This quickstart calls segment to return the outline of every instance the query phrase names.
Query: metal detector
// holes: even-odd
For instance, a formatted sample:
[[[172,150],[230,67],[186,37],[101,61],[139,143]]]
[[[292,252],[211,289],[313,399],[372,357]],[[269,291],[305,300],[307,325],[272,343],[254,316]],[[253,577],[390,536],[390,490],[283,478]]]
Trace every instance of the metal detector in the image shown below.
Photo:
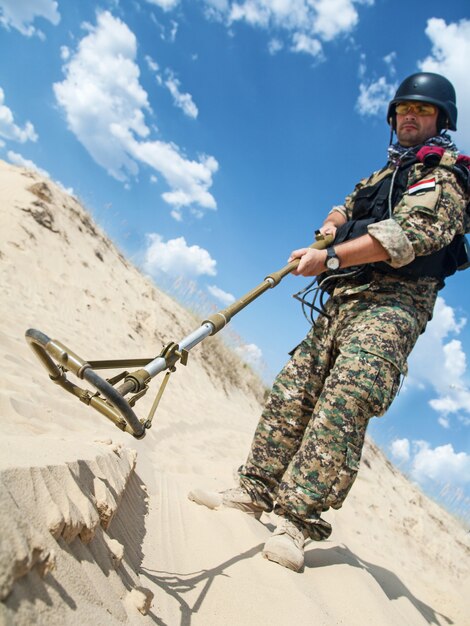
[[[228,324],[231,318],[266,291],[278,285],[284,277],[292,272],[299,264],[298,258],[277,271],[270,274],[257,286],[231,305],[205,319],[200,327],[177,343],[170,341],[155,358],[90,361],[82,359],[59,341],[51,339],[40,331],[31,328],[26,331],[26,338],[33,351],[49,373],[50,379],[84,403],[92,407],[109,419],[119,428],[139,439],[143,438],[150,427],[157,408],[171,373],[175,371],[176,363],[187,364],[189,351],[209,336],[214,335]],[[147,418],[139,419],[133,410],[137,401],[147,393],[151,379],[166,370],[166,374],[161,384]],[[309,247],[317,249],[326,249],[334,240],[331,236],[324,236],[317,230],[316,241]],[[87,381],[94,387],[95,391],[82,388],[67,379],[67,372],[72,372],[78,379]],[[95,370],[125,368],[112,378],[106,379],[99,376]],[[132,368],[139,368],[132,372],[127,371]]]

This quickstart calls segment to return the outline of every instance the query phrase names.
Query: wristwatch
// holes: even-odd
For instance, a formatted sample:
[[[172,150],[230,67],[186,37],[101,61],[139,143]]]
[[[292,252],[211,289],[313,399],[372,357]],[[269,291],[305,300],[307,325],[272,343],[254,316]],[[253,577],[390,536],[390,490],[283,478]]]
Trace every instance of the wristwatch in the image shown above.
[[[336,254],[335,249],[332,245],[326,249],[327,253],[327,258],[325,264],[327,268],[328,269],[334,271],[339,269],[340,267],[340,260]]]

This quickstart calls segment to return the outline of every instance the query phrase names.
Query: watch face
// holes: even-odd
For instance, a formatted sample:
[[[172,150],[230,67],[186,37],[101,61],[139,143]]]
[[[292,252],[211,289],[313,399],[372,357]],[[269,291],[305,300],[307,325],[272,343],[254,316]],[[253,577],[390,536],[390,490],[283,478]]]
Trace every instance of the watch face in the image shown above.
[[[338,257],[334,256],[327,259],[326,264],[327,268],[331,270],[336,270],[339,268],[340,264]]]

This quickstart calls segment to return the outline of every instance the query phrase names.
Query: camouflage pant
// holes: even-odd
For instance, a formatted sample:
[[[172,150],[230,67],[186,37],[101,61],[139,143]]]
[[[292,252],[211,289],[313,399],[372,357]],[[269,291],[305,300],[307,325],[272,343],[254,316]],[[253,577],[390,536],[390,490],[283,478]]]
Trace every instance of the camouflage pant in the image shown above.
[[[407,356],[426,324],[427,318],[397,304],[394,296],[379,298],[375,295],[362,293],[360,297],[329,299],[326,308],[329,317],[320,316],[311,330],[276,379],[257,427],[247,461],[240,469],[240,481],[267,510],[271,510],[275,501],[277,511],[300,521],[314,539],[326,538],[331,532],[331,526],[319,517],[328,507],[341,508],[357,474],[367,425],[370,417],[383,415],[397,393],[401,372],[405,373]]]

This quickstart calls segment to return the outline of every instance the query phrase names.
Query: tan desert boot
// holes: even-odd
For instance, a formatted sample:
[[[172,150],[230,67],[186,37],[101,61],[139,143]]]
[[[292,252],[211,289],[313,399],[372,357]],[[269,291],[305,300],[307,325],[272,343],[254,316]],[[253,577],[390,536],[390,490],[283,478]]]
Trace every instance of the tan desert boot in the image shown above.
[[[281,517],[279,522],[272,536],[265,544],[262,554],[264,558],[277,563],[296,572],[300,571],[304,565],[304,547],[305,541],[308,536],[306,531],[301,530],[297,526],[287,519]]]
[[[264,509],[253,501],[247,491],[242,487],[237,487],[220,492],[216,492],[200,489],[194,489],[188,493],[188,498],[196,503],[207,507],[211,509],[225,508],[233,508],[241,511],[259,520],[264,510]]]

